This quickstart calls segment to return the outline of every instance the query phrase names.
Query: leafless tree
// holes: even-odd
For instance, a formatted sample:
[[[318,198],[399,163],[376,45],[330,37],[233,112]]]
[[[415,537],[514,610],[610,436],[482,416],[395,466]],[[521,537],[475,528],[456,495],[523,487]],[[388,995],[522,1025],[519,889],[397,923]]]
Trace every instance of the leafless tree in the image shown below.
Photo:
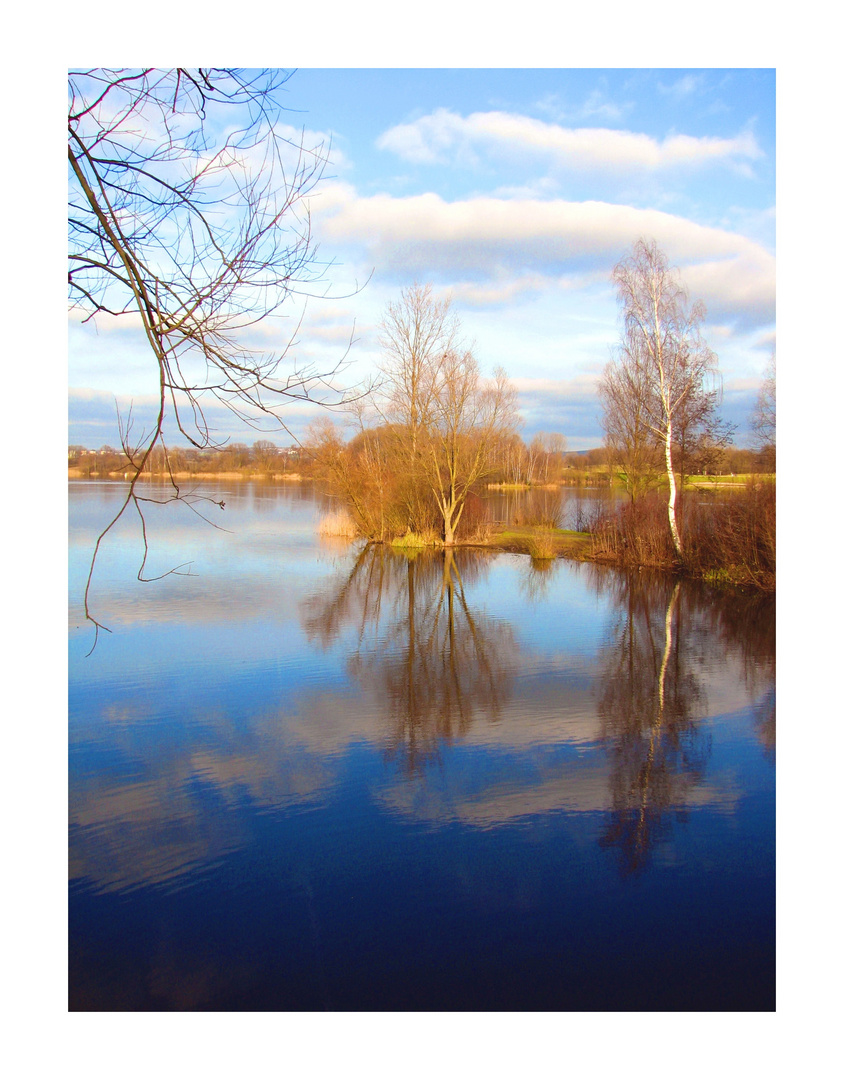
[[[539,443],[544,455],[544,478],[547,483],[549,476],[549,466],[553,466],[555,473],[558,473],[562,466],[563,459],[567,446],[567,440],[561,432],[544,433],[539,431],[534,441]]]
[[[278,409],[292,399],[339,401],[332,384],[343,359],[326,370],[290,365],[299,327],[285,333],[271,351],[249,340],[249,329],[275,315],[294,296],[322,292],[325,272],[312,237],[308,203],[327,166],[327,146],[308,143],[282,122],[278,92],[290,76],[288,72],[208,68],[73,70],[68,77],[69,237],[69,297],[83,321],[112,318],[140,326],[157,367],[158,405],[151,427],[136,435],[131,414],[119,420],[131,481],[124,505],[97,540],[91,571],[104,536],[130,505],[144,518],[137,482],[155,447],[166,447],[165,433],[179,434],[198,448],[217,446],[206,410],[209,404],[221,403],[254,429],[284,426]],[[171,477],[173,499],[190,500]],[[85,592],[85,614],[99,628],[88,607],[91,574]]]
[[[277,445],[270,440],[260,439],[252,443],[251,454],[252,460],[257,469],[265,473],[275,472],[280,466],[280,459]]]
[[[402,426],[409,435],[411,451],[415,453],[420,433],[430,420],[440,372],[446,357],[458,347],[459,323],[448,298],[436,299],[430,285],[417,284],[403,290],[399,300],[389,304],[382,320],[380,342],[383,354],[381,369],[385,379],[384,388],[386,398],[384,413],[392,423]]]
[[[751,417],[751,427],[756,448],[759,452],[766,467],[772,470],[775,466],[776,440],[776,354],[772,353],[765,370],[764,376]]]
[[[309,448],[332,493],[344,500],[362,536],[382,541],[412,532],[435,539],[436,533],[446,546],[452,546],[472,489],[497,466],[501,444],[512,437],[518,420],[514,389],[501,369],[491,379],[483,378],[473,353],[461,344],[459,322],[450,310],[450,301],[435,299],[430,286],[414,285],[403,292],[399,301],[389,305],[382,324],[383,359],[378,389],[367,406],[352,407],[357,434],[347,443],[336,426],[325,419],[309,428]]]
[[[497,369],[492,380],[482,379],[474,355],[467,350],[447,354],[439,372],[430,422],[425,432],[425,444],[420,460],[422,471],[435,498],[442,517],[444,544],[452,546],[470,489],[491,470],[494,449],[499,439],[512,432],[517,419],[515,391],[502,368]]]
[[[673,456],[683,417],[691,412],[693,404],[719,388],[717,357],[701,336],[705,310],[701,302],[690,303],[676,270],[670,267],[664,254],[653,241],[638,240],[628,255],[616,265],[613,274],[623,315],[623,333],[618,355],[604,375],[604,387],[615,387],[613,398],[617,407],[649,433],[660,449],[669,486],[668,518],[675,554],[682,561],[682,544],[676,518],[677,483]]]
[[[607,366],[599,383],[598,392],[601,403],[605,442],[614,465],[619,469],[621,477],[633,502],[656,483],[660,472],[659,450],[650,421],[646,403],[649,395],[648,365],[642,351],[635,339],[618,358]]]
[[[399,467],[415,482],[416,491],[434,495],[442,523],[442,541],[452,546],[470,489],[491,470],[496,443],[513,432],[517,421],[515,391],[500,368],[492,380],[483,379],[473,353],[461,344],[459,322],[451,310],[450,301],[435,298],[429,285],[415,285],[403,292],[399,301],[388,306],[382,325],[384,418],[393,426]]]

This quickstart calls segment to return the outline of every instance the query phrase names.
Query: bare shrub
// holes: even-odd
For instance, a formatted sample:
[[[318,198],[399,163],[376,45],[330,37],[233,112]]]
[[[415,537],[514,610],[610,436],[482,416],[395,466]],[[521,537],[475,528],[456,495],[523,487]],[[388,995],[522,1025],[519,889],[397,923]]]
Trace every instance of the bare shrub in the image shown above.
[[[610,512],[602,514],[594,524],[592,531],[593,555],[626,565],[669,566],[675,562],[674,548],[665,509],[665,498],[654,492]]]
[[[456,531],[456,537],[458,541],[466,542],[473,540],[479,541],[488,540],[491,535],[492,527],[487,503],[474,492],[469,492],[466,497],[462,515]]]
[[[737,491],[720,494],[713,500],[689,499],[686,504],[683,525],[688,538],[687,563],[690,570],[705,576],[770,588],[775,584],[776,568],[776,488],[773,482],[753,480]]]
[[[752,585],[768,589],[776,586],[776,496],[775,483],[755,480],[735,491],[702,496],[696,493],[686,493],[679,505],[678,521],[683,541],[683,568],[689,573],[709,580]],[[676,563],[671,535],[665,518],[664,495],[653,493],[602,516],[592,531],[593,557],[628,566],[668,567]]]

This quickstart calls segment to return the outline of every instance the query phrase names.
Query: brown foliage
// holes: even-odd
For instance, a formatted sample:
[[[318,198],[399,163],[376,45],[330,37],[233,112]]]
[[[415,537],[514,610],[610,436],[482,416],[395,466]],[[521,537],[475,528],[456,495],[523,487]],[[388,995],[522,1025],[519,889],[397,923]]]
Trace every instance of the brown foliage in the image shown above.
[[[679,524],[683,540],[683,568],[692,575],[738,584],[748,584],[767,589],[774,588],[776,579],[776,488],[772,481],[753,481],[737,491],[717,494],[685,493],[679,505]],[[592,529],[594,557],[627,566],[670,567],[677,562],[665,513],[665,494],[654,492],[601,517]]]

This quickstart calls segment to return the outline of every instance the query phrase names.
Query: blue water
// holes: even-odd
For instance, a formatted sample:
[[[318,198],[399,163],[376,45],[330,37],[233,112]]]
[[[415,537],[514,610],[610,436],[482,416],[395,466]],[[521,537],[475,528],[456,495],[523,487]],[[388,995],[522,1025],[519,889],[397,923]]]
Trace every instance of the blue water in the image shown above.
[[[237,484],[206,489],[226,510],[207,504],[214,529],[184,507],[150,508],[148,565],[156,574],[189,561],[192,575],[137,582],[142,547],[137,527],[116,529],[95,571],[91,613],[111,630],[96,641],[80,605],[93,539],[119,501],[122,485],[78,483],[70,486],[69,891],[69,1002],[73,1010],[771,1010],[775,1005],[774,614],[772,602],[749,596],[726,600],[693,585],[559,561],[546,571],[524,556],[426,553],[410,560],[384,549],[319,541],[320,499],[303,488]]]

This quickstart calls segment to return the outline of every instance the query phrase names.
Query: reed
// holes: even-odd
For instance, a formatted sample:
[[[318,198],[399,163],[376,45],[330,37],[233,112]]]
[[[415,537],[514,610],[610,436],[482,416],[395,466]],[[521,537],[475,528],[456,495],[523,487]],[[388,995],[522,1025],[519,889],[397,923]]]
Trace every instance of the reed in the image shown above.
[[[352,518],[347,511],[342,509],[323,515],[318,525],[318,533],[321,537],[350,538],[354,538],[358,535],[358,531]]]
[[[532,561],[542,562],[552,560],[556,557],[556,547],[553,535],[549,532],[539,531],[526,538],[526,543],[527,551],[530,556]]]

